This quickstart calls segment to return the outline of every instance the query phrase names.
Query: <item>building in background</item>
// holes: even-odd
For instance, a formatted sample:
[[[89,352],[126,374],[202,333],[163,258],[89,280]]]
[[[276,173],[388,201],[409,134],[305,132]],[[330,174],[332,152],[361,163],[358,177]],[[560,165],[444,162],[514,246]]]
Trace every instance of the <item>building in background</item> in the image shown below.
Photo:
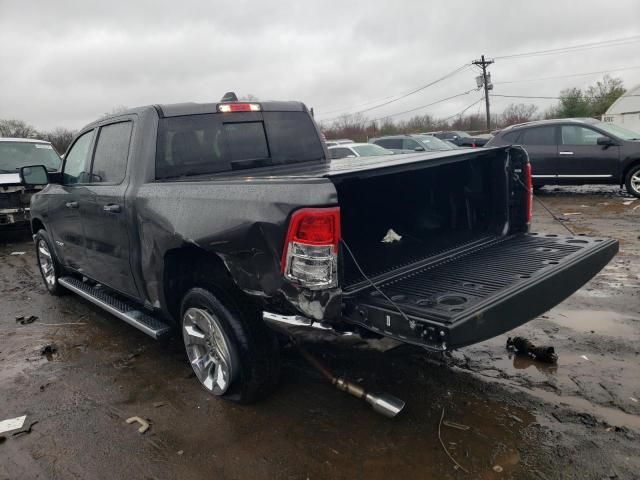
[[[602,117],[602,121],[616,124],[636,132],[640,132],[640,85],[638,85],[628,91],[613,103]]]

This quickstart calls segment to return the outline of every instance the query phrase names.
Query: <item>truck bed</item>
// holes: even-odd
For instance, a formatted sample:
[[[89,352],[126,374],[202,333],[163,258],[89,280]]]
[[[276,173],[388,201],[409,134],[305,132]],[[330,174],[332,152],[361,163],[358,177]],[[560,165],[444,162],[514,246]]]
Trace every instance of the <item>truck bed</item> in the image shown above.
[[[519,325],[550,309],[578,289],[605,265],[617,253],[618,245],[615,240],[599,238],[528,234],[517,234],[483,241],[470,248],[461,248],[458,252],[430,258],[399,271],[389,273],[387,278],[375,283],[391,302],[370,285],[348,294],[353,308],[349,319],[368,328],[412,343],[437,345],[444,342],[449,346],[462,346],[495,336]]]

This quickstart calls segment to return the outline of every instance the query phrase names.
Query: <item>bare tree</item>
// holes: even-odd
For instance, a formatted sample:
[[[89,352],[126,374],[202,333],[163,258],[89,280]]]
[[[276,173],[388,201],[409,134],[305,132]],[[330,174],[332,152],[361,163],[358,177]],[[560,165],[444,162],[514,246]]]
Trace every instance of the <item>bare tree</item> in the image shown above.
[[[503,127],[515,124],[527,122],[535,119],[537,115],[538,107],[532,104],[514,104],[512,103],[504,109],[500,118],[499,124]]]
[[[41,138],[50,142],[54,147],[58,153],[62,154],[66,151],[73,138],[76,132],[62,127],[58,127],[48,132],[41,132]]]
[[[38,136],[37,130],[32,126],[21,120],[11,119],[7,120],[0,120],[0,136],[6,137],[27,138],[34,138]]]

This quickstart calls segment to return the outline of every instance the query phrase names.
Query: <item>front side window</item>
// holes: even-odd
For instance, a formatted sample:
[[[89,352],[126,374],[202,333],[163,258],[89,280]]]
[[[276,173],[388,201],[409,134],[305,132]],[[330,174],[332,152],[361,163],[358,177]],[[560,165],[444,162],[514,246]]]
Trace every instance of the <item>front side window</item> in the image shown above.
[[[415,140],[411,139],[404,139],[403,144],[403,149],[412,150],[416,150],[414,149],[418,148],[422,146]]]
[[[94,134],[94,129],[85,133],[78,138],[66,156],[65,161],[63,175],[63,183],[67,184],[86,183],[89,178],[89,169],[90,149]]]
[[[543,146],[552,145],[556,145],[555,134],[555,127],[538,127],[525,130],[522,135],[520,142],[524,145],[539,145]]]
[[[128,154],[132,128],[132,122],[123,122],[101,127],[98,138],[95,151],[91,176],[91,183],[121,183],[124,179],[126,171]]]
[[[590,146],[597,145],[597,138],[602,135],[594,130],[583,127],[570,125],[572,126],[561,126],[562,145],[585,146]]]

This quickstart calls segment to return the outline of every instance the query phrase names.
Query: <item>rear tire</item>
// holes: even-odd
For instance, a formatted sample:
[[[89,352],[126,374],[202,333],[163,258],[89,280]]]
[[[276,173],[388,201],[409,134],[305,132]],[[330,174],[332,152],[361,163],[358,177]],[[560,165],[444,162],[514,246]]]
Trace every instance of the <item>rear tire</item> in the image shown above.
[[[242,404],[252,403],[270,394],[278,384],[280,373],[280,351],[276,336],[264,323],[260,315],[260,310],[247,299],[234,292],[214,287],[206,288],[191,288],[184,296],[181,306],[181,327],[187,355],[198,380],[208,392],[229,401]]]
[[[640,164],[632,167],[627,174],[625,181],[625,185],[628,193],[632,195],[637,198],[640,198]]]
[[[65,295],[68,291],[58,283],[58,279],[63,275],[63,270],[55,255],[50,238],[46,230],[42,229],[35,234],[36,257],[39,270],[46,288],[51,295],[58,296]]]

